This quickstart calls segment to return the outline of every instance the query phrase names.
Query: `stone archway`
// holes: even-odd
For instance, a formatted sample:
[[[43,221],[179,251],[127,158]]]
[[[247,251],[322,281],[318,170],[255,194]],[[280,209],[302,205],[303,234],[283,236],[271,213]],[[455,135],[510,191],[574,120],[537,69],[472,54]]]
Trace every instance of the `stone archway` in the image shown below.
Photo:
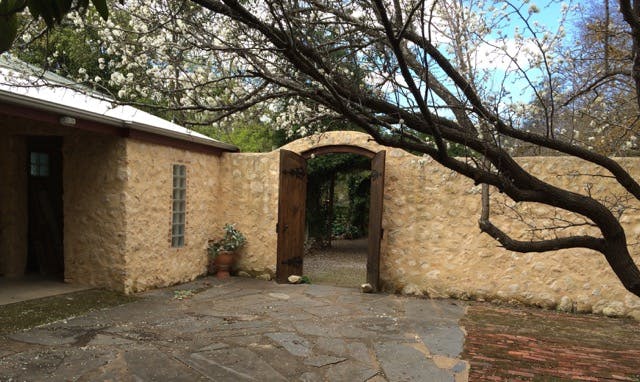
[[[380,246],[383,233],[382,226],[385,162],[386,152],[382,147],[372,142],[369,135],[356,132],[332,132],[301,139],[283,147],[280,151],[280,172],[277,233],[277,255],[276,278],[277,282],[286,282],[290,274],[302,274],[305,212],[306,182],[306,160],[315,156],[336,153],[350,153],[365,156],[371,160],[371,189],[369,223],[369,233],[367,253],[367,281],[375,290],[379,290],[380,278]]]

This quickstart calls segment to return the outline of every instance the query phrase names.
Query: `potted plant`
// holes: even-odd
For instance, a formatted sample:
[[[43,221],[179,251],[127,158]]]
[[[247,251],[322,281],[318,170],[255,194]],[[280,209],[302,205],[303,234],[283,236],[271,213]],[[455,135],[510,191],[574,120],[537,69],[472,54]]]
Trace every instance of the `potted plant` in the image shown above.
[[[243,246],[246,242],[246,239],[242,233],[236,229],[234,224],[227,223],[224,226],[225,235],[219,240],[209,240],[207,250],[209,258],[209,273],[215,274],[217,278],[226,278],[230,276],[230,270],[237,260],[237,250]]]

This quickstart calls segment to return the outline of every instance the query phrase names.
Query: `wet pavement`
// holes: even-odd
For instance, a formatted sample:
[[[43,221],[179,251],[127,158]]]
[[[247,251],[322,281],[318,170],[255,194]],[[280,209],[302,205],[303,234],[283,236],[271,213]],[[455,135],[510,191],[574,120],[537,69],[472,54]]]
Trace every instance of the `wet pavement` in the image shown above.
[[[382,294],[363,294],[355,289],[318,285],[280,285],[270,282],[236,277],[221,281],[209,278],[143,294],[141,300],[6,336],[0,338],[0,381],[11,380],[88,381],[103,380],[126,381],[366,381],[466,381],[470,366],[460,358],[465,337],[458,323],[465,311],[464,303],[448,300],[433,300]]]
[[[10,279],[12,278],[0,277],[0,306],[33,299],[90,289],[89,287],[75,285],[65,283],[59,280],[38,275],[23,276],[25,277]]]

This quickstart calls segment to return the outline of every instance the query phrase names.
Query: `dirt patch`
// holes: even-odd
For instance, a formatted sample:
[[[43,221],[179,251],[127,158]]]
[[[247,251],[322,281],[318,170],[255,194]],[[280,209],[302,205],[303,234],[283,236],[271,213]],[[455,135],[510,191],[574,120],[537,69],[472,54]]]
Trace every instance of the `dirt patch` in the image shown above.
[[[471,364],[470,381],[562,381],[577,380],[600,381],[631,381],[640,382],[640,323],[629,319],[620,319],[589,315],[566,314],[557,312],[522,308],[506,308],[477,303],[469,306],[467,314],[461,323],[467,332],[463,355]]]
[[[366,281],[367,239],[359,239],[357,240],[333,240],[331,248],[321,250],[317,249],[304,257],[304,274],[309,277],[311,283],[331,285],[345,287],[358,287]]]
[[[0,335],[8,334],[40,325],[86,313],[91,311],[120,305],[137,300],[138,298],[111,291],[93,289],[83,291],[48,297],[5,305],[0,308]]]

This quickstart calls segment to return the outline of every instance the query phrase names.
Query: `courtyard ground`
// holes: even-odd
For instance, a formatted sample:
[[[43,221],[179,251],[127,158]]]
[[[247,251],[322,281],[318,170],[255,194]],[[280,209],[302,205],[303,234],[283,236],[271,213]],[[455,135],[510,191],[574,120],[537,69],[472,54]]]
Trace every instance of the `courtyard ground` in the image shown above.
[[[0,381],[66,380],[171,381],[215,380],[220,381],[453,381],[521,381],[640,381],[640,322],[599,316],[566,314],[543,310],[379,294],[361,294],[357,289],[318,285],[280,285],[270,282],[239,278],[224,280],[206,278],[191,283],[141,294],[133,298],[116,299],[107,292],[89,291],[0,306],[0,320],[4,324],[21,312],[44,313],[48,305],[74,316],[28,330],[8,329],[0,335]],[[92,301],[101,303],[89,309]]]
[[[312,283],[317,284],[359,288],[366,280],[367,238],[362,239],[350,240],[332,240],[332,247],[324,249],[315,249],[311,253],[304,256],[303,265],[304,275],[308,276]]]
[[[640,323],[627,319],[608,318],[599,316],[567,314],[536,309],[509,307],[499,307],[486,303],[470,303],[465,316],[461,322],[467,333],[463,357],[471,363],[470,381],[527,381],[532,380],[565,381],[575,380],[590,381],[640,381]],[[305,257],[305,272],[313,282],[350,287],[358,286],[366,277],[366,239],[356,240],[334,240],[332,248],[317,250]]]
[[[222,281],[207,278],[179,286],[143,293],[133,302],[91,312],[28,330],[0,336],[0,381],[102,381],[106,380],[121,381],[346,381],[465,381],[468,371],[468,363],[460,359],[465,334],[458,324],[464,313],[464,304],[453,301],[440,301],[381,294],[362,294],[357,289],[318,285],[281,285],[271,282],[236,277]]]

